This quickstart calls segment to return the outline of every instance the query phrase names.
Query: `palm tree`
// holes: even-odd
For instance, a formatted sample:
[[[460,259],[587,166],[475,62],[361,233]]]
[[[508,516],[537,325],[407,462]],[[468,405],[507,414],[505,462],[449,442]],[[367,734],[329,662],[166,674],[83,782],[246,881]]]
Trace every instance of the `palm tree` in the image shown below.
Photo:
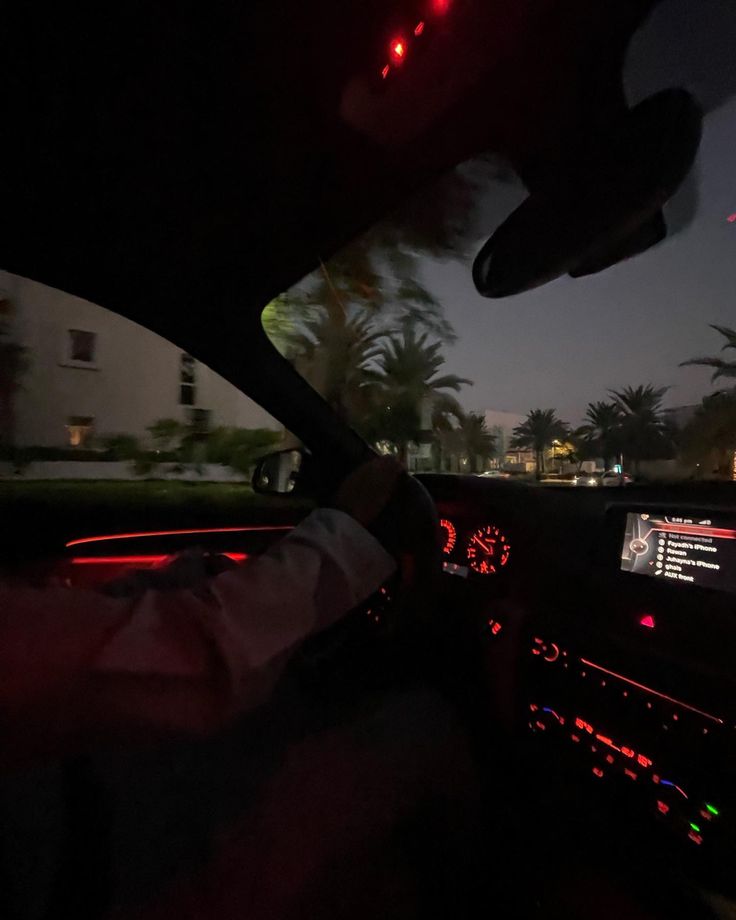
[[[338,413],[355,424],[359,423],[367,411],[376,375],[371,366],[381,354],[379,344],[387,332],[376,329],[370,317],[361,312],[351,316],[330,316],[326,310],[321,310],[314,318],[301,324],[298,328],[286,336],[287,350],[302,374]]]
[[[733,464],[736,451],[736,392],[728,391],[713,394],[704,398],[701,405],[682,433],[682,453],[686,460],[706,467],[706,474],[714,472],[720,477],[731,479],[733,475]]]
[[[536,474],[539,479],[545,468],[544,459],[545,452],[555,440],[561,440],[567,437],[569,427],[557,417],[555,409],[531,409],[524,422],[513,429],[511,444],[512,449],[532,450],[535,454]]]
[[[715,369],[711,379],[715,381],[720,378],[736,378],[736,361],[728,361],[718,357],[700,357],[681,362],[680,366],[685,366],[694,365],[711,367]],[[710,328],[714,329],[726,339],[726,341],[721,350],[736,349],[736,330],[731,328],[718,325],[711,324]]]
[[[576,432],[577,438],[583,450],[579,452],[590,455],[591,451],[597,451],[604,460],[605,469],[609,469],[612,464],[612,459],[618,452],[622,414],[621,406],[615,402],[598,401],[588,404],[583,425]]]
[[[312,318],[314,309],[326,309],[334,319],[352,310],[361,309],[393,326],[399,321],[409,320],[419,328],[446,343],[455,340],[455,334],[444,313],[444,307],[422,282],[421,263],[423,257],[464,259],[477,238],[477,220],[482,217],[482,192],[494,178],[512,182],[510,169],[496,157],[481,156],[458,167],[439,180],[429,196],[424,191],[406,202],[399,210],[345,247],[296,286],[270,304],[263,321],[269,332],[278,336],[284,323]]]
[[[420,438],[422,427],[422,413],[425,408],[430,409],[432,424],[440,429],[451,415],[459,418],[463,415],[460,405],[448,390],[456,392],[464,385],[472,385],[471,381],[453,374],[437,376],[445,361],[440,342],[430,342],[427,333],[417,334],[413,324],[405,323],[400,333],[390,335],[380,346],[377,361],[379,369],[375,376],[377,391],[382,401],[380,416],[382,436],[393,442],[406,463],[409,443]]]
[[[470,473],[478,473],[478,460],[486,462],[494,453],[496,439],[487,428],[485,418],[482,414],[470,412],[462,416],[458,429],[463,448],[469,459]]]
[[[618,437],[621,450],[633,460],[635,472],[638,472],[640,461],[644,459],[656,459],[668,456],[672,449],[672,437],[671,428],[663,417],[662,400],[668,387],[657,387],[647,384],[609,392],[621,414]]]

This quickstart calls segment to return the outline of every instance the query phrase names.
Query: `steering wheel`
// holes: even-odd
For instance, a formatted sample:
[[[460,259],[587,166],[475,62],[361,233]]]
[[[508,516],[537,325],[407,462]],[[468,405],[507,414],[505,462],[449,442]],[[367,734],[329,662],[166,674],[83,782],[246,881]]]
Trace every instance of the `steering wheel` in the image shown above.
[[[439,520],[435,504],[423,484],[408,474],[403,474],[398,480],[395,492],[373,528],[374,534],[397,559],[399,564],[399,583],[396,603],[402,624],[409,625],[429,626],[433,620],[438,582],[441,572],[441,545]]]
[[[396,481],[392,497],[368,529],[397,560],[397,574],[374,595],[338,622],[321,633],[306,640],[295,656],[295,669],[311,687],[324,690],[329,696],[350,691],[358,695],[376,680],[381,684],[410,676],[436,646],[438,582],[441,574],[441,545],[438,515],[433,501],[423,484],[405,472]]]

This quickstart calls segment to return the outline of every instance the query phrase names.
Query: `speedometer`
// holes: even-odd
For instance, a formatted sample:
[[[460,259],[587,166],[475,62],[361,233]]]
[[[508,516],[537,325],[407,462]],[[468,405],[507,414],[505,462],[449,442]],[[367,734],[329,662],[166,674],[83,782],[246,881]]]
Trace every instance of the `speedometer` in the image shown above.
[[[491,524],[487,524],[471,533],[466,544],[466,556],[470,568],[478,574],[487,575],[495,574],[508,562],[511,548],[510,544],[499,528]]]
[[[440,526],[443,540],[442,545],[442,552],[445,554],[450,554],[455,546],[457,538],[457,531],[452,521],[445,519],[440,519]]]

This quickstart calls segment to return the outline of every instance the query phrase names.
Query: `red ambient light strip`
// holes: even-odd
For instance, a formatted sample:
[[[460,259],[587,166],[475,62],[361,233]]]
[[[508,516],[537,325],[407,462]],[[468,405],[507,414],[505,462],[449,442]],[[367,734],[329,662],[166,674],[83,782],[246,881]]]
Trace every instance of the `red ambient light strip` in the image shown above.
[[[628,684],[702,716],[719,724],[724,724],[724,720],[677,699],[669,696],[645,685],[637,682],[614,671],[607,669],[584,658],[580,658],[581,663],[622,681]]]
[[[165,562],[173,556],[170,555],[142,555],[138,556],[83,557],[75,557],[71,559],[71,564],[76,565],[159,565]],[[244,553],[225,552],[219,555],[225,556],[235,562],[244,562],[249,556]]]
[[[83,544],[127,539],[146,538],[185,535],[237,533],[276,531],[289,531],[293,529],[293,525],[266,525],[262,526],[229,527],[190,529],[125,533],[79,538],[65,544],[67,548]]]

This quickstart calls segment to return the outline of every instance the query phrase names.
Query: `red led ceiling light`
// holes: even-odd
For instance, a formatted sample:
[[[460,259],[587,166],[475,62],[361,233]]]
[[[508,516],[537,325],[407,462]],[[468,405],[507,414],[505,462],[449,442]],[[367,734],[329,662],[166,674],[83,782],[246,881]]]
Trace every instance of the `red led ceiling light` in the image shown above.
[[[399,64],[404,61],[407,53],[407,42],[403,37],[399,36],[390,41],[390,52],[391,58],[394,64]]]
[[[422,35],[425,29],[425,25],[424,21],[420,21],[414,28],[414,35],[418,37]]]
[[[444,15],[449,11],[451,4],[451,0],[431,0],[430,4],[431,12],[437,15]]]
[[[646,628],[650,629],[654,629],[656,625],[654,617],[650,613],[642,616],[639,620],[639,625]]]

